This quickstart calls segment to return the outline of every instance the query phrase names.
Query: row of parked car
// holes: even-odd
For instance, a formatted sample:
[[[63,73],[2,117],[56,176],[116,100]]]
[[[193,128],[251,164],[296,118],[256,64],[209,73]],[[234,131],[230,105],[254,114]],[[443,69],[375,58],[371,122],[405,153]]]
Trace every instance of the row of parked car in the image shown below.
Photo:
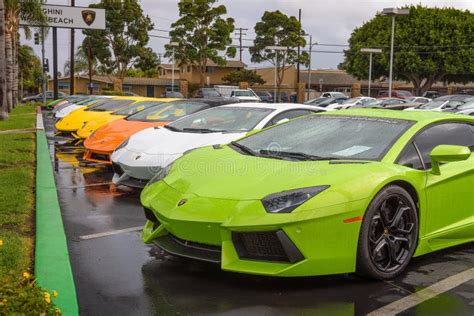
[[[432,100],[424,97],[410,97],[405,99],[392,97],[373,98],[364,96],[352,98],[337,96],[321,97],[307,101],[305,104],[309,104],[323,107],[329,110],[339,110],[353,108],[380,108],[396,110],[408,110],[406,111],[419,110],[444,111],[470,115],[474,115],[474,95],[458,94],[456,95],[445,95]]]
[[[331,98],[320,98],[310,104],[245,102],[235,98],[162,99],[135,97],[72,96],[53,105],[57,134],[84,148],[84,160],[112,166],[114,173],[112,181],[117,185],[144,189],[140,197],[146,219],[142,234],[144,243],[154,244],[171,254],[220,264],[223,270],[277,276],[305,276],[356,272],[362,275],[384,280],[394,278],[405,270],[411,258],[455,245],[472,241],[473,181],[474,117],[430,110],[432,102],[460,102],[465,105],[472,101],[456,96],[443,97],[430,101],[410,112],[390,110],[376,102],[387,99],[351,98],[349,109],[338,111]],[[61,118],[57,115],[70,107],[74,109]],[[456,103],[444,109],[460,108]]]

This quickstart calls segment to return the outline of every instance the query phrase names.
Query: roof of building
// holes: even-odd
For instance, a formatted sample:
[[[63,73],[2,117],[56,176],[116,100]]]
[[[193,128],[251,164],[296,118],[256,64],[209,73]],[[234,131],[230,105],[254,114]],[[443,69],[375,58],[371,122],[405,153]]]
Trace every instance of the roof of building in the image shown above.
[[[125,77],[123,81],[123,85],[146,85],[161,86],[170,85],[173,81],[170,79],[154,78],[130,77]],[[110,76],[92,76],[92,80],[97,82],[101,82],[105,83],[112,84],[116,77]],[[76,76],[76,78],[88,79],[88,76],[79,75],[81,76]],[[65,79],[69,80],[69,77],[62,77],[57,80],[65,80]],[[180,81],[177,78],[176,81]]]
[[[243,68],[248,66],[240,60],[226,60],[226,64],[223,66],[221,66],[215,63],[211,60],[208,60],[207,62],[207,66],[218,67],[237,68]]]
[[[160,63],[162,64],[158,65],[158,68],[162,68],[167,70],[171,70],[173,69],[173,65],[171,64]],[[174,68],[176,72],[181,70],[181,68],[179,68],[176,64]]]

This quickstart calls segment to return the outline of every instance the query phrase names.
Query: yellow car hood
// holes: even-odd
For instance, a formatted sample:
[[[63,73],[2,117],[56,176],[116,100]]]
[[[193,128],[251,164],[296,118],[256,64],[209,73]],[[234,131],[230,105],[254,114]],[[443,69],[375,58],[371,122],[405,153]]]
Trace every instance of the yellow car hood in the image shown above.
[[[80,109],[73,112],[68,115],[56,123],[55,127],[59,131],[70,132],[74,132],[78,130],[83,127],[86,122],[92,121],[100,119],[100,117],[110,115],[111,112],[107,111],[102,112],[96,111],[88,111],[85,109]]]
[[[107,111],[107,115],[103,115],[96,118],[97,119],[87,121],[80,129],[78,129],[76,133],[75,133],[78,138],[86,138],[90,136],[94,131],[103,126],[107,124],[116,120],[124,118],[126,116],[120,115],[115,115],[108,112]],[[104,113],[106,112],[101,112]]]

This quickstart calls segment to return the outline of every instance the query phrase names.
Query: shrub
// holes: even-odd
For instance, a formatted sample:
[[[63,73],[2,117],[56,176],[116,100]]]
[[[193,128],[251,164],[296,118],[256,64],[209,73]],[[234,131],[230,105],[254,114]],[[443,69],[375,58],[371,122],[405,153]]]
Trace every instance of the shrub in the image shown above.
[[[27,272],[23,272],[23,275],[18,275],[11,272],[0,280],[0,315],[28,315],[32,314],[39,315],[61,315],[61,311],[53,304],[52,298],[58,295],[55,291],[50,292],[38,286],[37,286],[35,278]]]

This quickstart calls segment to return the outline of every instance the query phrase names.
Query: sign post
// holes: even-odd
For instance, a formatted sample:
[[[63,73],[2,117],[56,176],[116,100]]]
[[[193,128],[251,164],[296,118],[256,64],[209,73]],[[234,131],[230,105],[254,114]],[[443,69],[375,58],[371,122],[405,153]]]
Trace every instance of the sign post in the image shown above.
[[[53,66],[54,72],[53,76],[54,80],[54,98],[56,99],[58,95],[57,82],[57,28],[71,28],[71,34],[70,67],[70,94],[74,94],[74,49],[74,33],[75,29],[93,29],[104,30],[106,25],[105,16],[105,10],[85,7],[75,7],[75,1],[71,0],[71,6],[53,5],[41,5],[46,18],[46,24],[43,25],[20,18],[20,25],[24,25],[40,27],[53,27]],[[45,93],[46,85],[45,74],[43,70],[43,93]],[[43,45],[42,52],[43,56],[42,60],[45,61],[44,50],[44,43]]]

